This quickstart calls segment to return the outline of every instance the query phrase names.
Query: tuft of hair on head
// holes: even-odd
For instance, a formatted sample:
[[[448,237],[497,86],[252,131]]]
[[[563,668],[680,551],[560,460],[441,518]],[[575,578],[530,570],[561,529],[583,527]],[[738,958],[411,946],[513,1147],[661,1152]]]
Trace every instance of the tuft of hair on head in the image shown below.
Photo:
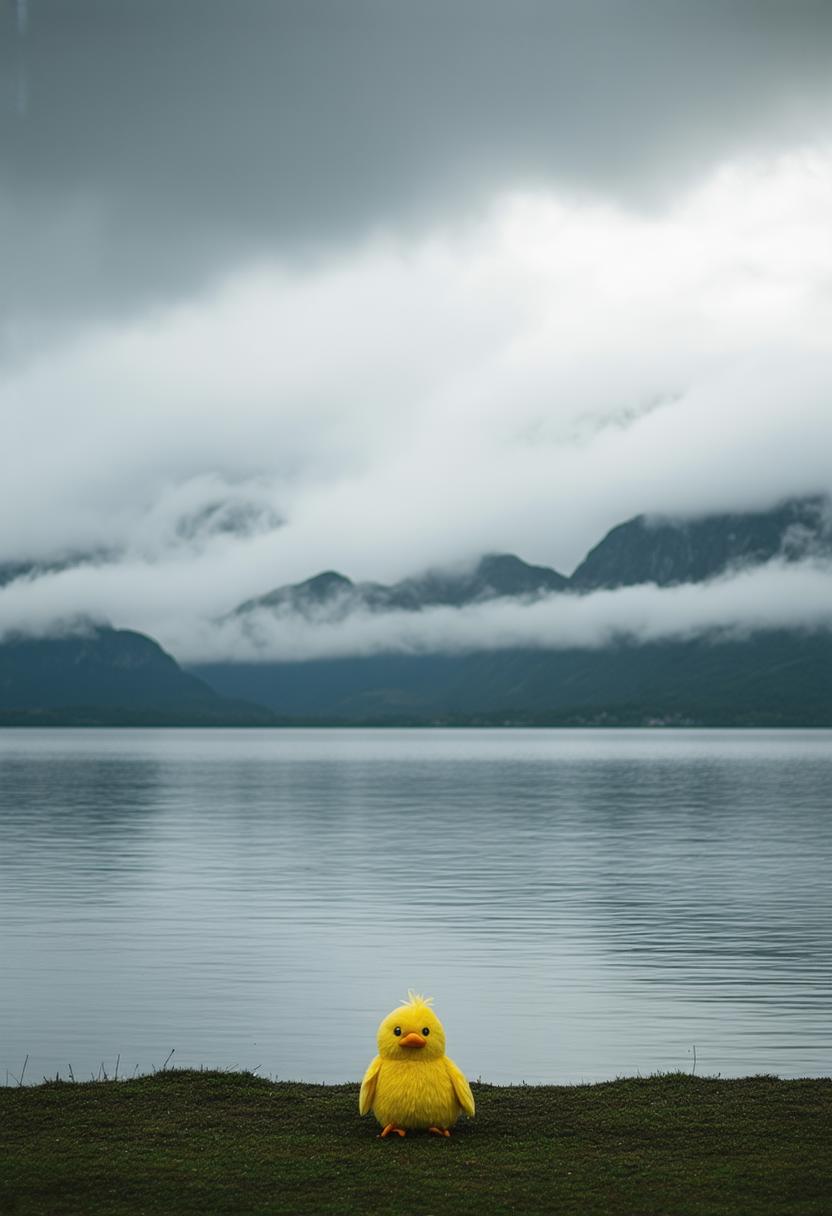
[[[433,998],[424,996],[415,992],[411,989],[408,989],[408,1000],[404,1003],[414,1007],[422,1006],[429,1007],[433,1006]]]

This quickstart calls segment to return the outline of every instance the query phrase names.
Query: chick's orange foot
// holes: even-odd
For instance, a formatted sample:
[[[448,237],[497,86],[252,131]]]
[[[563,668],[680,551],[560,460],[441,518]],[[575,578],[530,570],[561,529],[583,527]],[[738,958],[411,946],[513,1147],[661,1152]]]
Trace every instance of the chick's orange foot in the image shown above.
[[[396,1134],[401,1137],[405,1137],[406,1133],[404,1129],[400,1128],[393,1123],[389,1123],[379,1134],[379,1138],[385,1138],[392,1134]]]
[[[451,1133],[449,1129],[430,1126],[428,1132],[433,1134],[444,1137],[450,1137]]]

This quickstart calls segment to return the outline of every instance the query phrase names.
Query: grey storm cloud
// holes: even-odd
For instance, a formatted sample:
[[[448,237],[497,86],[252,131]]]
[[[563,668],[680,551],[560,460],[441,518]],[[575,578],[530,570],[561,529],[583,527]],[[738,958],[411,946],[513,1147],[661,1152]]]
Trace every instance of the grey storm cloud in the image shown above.
[[[654,207],[736,149],[772,149],[825,135],[831,114],[832,7],[824,0],[583,0],[579,3],[535,0],[421,0],[419,4],[385,0],[246,0],[242,3],[190,0],[113,3],[109,0],[8,0],[0,45],[5,85],[0,117],[0,231],[4,233],[2,314],[9,346],[22,323],[144,305],[196,289],[234,265],[267,251],[288,259],[311,257],[377,229],[415,228],[449,216],[512,183],[547,183]]]

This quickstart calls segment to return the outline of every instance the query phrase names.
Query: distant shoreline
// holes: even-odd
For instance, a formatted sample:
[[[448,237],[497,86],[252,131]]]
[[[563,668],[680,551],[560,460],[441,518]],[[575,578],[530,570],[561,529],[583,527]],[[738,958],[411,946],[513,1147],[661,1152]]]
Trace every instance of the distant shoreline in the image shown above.
[[[474,729],[491,730],[638,730],[650,732],[713,730],[832,730],[832,720],[780,721],[767,719],[744,721],[722,720],[661,721],[633,721],[625,719],[601,721],[581,720],[489,720],[479,717],[434,720],[408,719],[374,719],[364,720],[301,718],[272,721],[204,721],[187,719],[175,720],[163,715],[137,715],[109,718],[83,714],[63,716],[59,713],[44,712],[37,714],[0,714],[0,729],[116,729],[285,730],[308,729],[347,730],[384,730],[407,729],[430,730]]]

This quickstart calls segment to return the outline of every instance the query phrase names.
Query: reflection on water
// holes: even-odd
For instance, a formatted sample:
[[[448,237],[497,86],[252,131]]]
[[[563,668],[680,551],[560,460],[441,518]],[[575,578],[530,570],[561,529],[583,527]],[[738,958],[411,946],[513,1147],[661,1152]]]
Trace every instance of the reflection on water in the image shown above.
[[[178,1064],[249,1068],[283,1077],[325,1080],[357,1079],[374,1051],[375,1024],[411,987],[434,994],[448,1032],[449,1051],[472,1077],[499,1081],[569,1081],[692,1066],[726,1075],[765,1071],[787,1076],[832,1074],[832,910],[830,903],[832,732],[442,731],[96,731],[5,731],[0,738],[0,1081],[30,1057],[26,1078],[111,1069],[119,1053],[122,1072],[159,1066],[173,1046]]]

